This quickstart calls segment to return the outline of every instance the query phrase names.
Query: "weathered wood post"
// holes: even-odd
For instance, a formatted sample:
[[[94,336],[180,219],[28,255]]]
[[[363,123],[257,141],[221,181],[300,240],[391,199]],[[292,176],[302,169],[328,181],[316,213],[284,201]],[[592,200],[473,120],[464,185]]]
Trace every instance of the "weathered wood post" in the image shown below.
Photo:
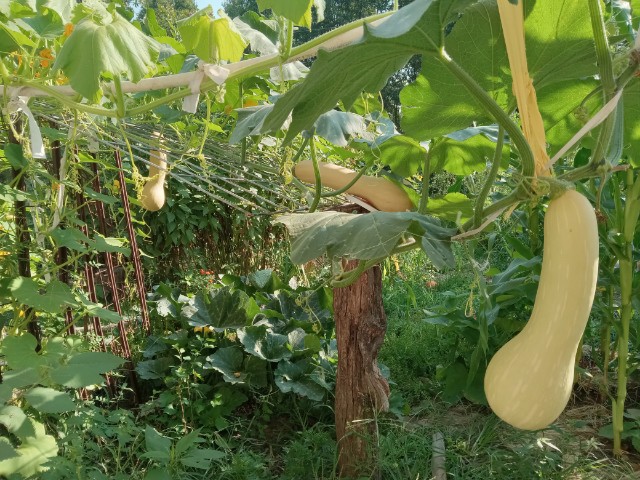
[[[382,274],[379,266],[374,266],[363,273],[357,281],[349,286],[335,289],[333,302],[338,350],[338,363],[335,398],[336,431],[338,443],[338,471],[340,476],[355,478],[365,476],[378,479],[377,466],[377,434],[376,417],[377,413],[388,409],[389,386],[377,366],[377,357],[385,336],[387,323],[382,300]],[[347,269],[354,268],[357,262],[351,261],[346,265]]]

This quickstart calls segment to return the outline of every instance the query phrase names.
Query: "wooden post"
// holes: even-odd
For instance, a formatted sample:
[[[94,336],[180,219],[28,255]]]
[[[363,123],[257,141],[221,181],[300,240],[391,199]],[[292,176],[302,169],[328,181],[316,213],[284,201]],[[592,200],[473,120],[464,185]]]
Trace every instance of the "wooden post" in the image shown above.
[[[352,285],[334,290],[334,311],[338,349],[338,363],[335,400],[336,429],[338,444],[338,471],[340,476],[356,478],[361,477],[377,478],[377,427],[375,418],[377,413],[388,409],[389,386],[377,366],[377,357],[385,336],[387,323],[382,300],[382,274],[379,266],[375,266],[368,270]],[[356,261],[350,261],[346,267],[350,269],[356,265]]]

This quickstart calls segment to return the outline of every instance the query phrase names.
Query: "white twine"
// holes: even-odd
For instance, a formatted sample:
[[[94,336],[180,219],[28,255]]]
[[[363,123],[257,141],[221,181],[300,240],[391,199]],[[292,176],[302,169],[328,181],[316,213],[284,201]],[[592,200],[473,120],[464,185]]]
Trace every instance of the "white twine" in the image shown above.
[[[27,104],[30,97],[26,96],[15,95],[8,103],[8,113],[21,112],[28,118],[30,135],[31,152],[33,158],[41,159],[45,159],[46,156],[40,129],[32,113]]]
[[[182,110],[192,114],[196,112],[200,94],[201,84],[204,80],[207,77],[219,85],[224,84],[231,71],[221,66],[210,64],[206,64],[203,62],[199,62],[198,66],[198,70],[190,80],[188,85],[192,93],[192,94],[183,99]]]

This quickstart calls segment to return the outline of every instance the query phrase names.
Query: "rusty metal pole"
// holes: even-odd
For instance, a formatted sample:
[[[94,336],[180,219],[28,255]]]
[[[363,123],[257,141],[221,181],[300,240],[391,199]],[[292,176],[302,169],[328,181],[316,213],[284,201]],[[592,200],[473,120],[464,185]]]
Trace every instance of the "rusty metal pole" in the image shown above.
[[[130,205],[126,188],[126,180],[124,174],[120,152],[114,149],[114,155],[119,176],[120,190],[130,243],[135,274],[136,282],[136,287],[140,302],[142,323],[143,328],[148,336],[151,332],[151,328],[146,299],[146,289],[144,283],[144,277],[140,259],[140,255],[132,222],[130,209]]]

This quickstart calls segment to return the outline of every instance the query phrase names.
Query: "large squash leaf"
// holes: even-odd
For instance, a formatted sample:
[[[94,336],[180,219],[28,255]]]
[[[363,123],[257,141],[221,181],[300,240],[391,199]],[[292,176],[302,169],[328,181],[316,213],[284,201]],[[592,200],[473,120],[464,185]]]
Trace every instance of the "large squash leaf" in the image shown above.
[[[636,167],[640,165],[640,81],[637,80],[625,88],[623,99],[624,103],[624,131],[625,147],[623,154],[629,156],[631,163]]]
[[[403,241],[403,237],[413,236],[418,242],[437,268],[455,265],[450,246],[450,237],[454,234],[453,230],[442,227],[438,220],[413,212],[376,212],[365,214],[352,214],[337,212],[318,212],[307,214],[291,214],[278,217],[276,222],[285,224],[291,236],[291,258],[294,263],[302,264],[323,255],[334,259],[343,258],[363,260],[381,259],[387,257]]]
[[[348,109],[363,91],[376,92],[382,88],[391,74],[402,68],[413,55],[420,52],[434,54],[438,53],[441,46],[442,30],[471,0],[416,0],[394,14],[381,25],[374,27],[366,26],[363,40],[355,45],[332,52],[320,51],[305,81],[294,88],[278,100],[273,111],[264,123],[267,130],[278,130],[293,110],[293,119],[285,140],[289,141],[302,130],[310,128],[319,115],[333,108],[340,99]]]
[[[106,73],[116,76],[124,75],[133,82],[137,82],[152,71],[161,45],[143,33],[117,13],[113,13],[102,17],[87,16],[80,21],[64,44],[53,66],[53,70],[62,70],[69,79],[72,88],[91,101],[96,102],[101,97],[100,80],[101,76]]]
[[[546,87],[571,80],[571,85],[579,85],[583,78],[597,73],[594,58],[592,34],[588,10],[580,0],[525,0],[525,27],[527,54],[530,73],[538,93],[539,102],[545,102],[545,95],[554,95],[554,89]],[[494,122],[440,61],[436,55],[424,55],[421,74],[414,83],[404,88],[400,96],[403,107],[402,125],[405,133],[421,140],[433,138],[466,127],[474,122],[484,124]],[[447,53],[472,76],[500,106],[506,109],[515,104],[512,97],[511,79],[497,7],[494,1],[484,0],[474,4],[467,9],[453,27],[451,33],[444,38]],[[550,119],[543,113],[544,129],[549,129],[551,123],[557,123],[557,118]],[[567,96],[577,106],[582,99],[577,92],[575,96]]]

